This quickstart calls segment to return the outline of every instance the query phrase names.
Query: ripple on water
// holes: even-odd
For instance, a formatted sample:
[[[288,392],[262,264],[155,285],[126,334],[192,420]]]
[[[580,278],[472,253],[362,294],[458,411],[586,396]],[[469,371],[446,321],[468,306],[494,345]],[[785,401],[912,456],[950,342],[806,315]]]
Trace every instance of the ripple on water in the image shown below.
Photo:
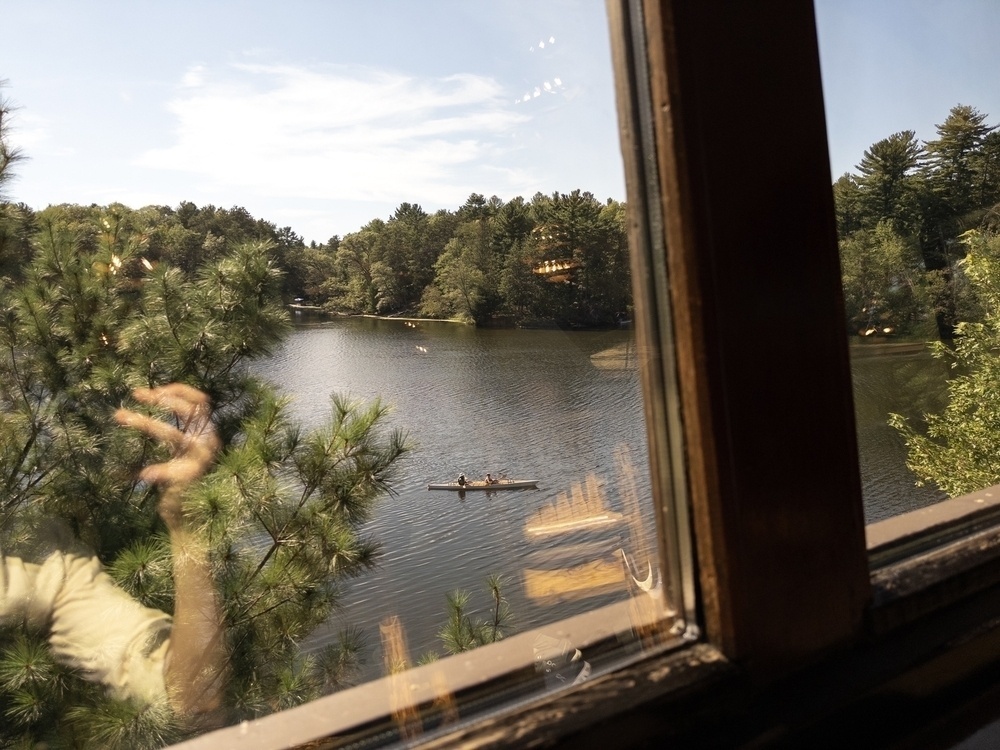
[[[586,479],[595,481],[608,508],[624,511],[623,487],[633,485],[639,498],[649,497],[644,418],[631,332],[496,331],[433,323],[410,326],[400,321],[349,319],[296,330],[279,352],[256,370],[296,396],[292,414],[306,426],[320,425],[329,413],[329,393],[336,391],[367,400],[379,396],[393,406],[390,423],[407,431],[417,448],[403,463],[393,484],[399,494],[379,500],[374,517],[363,529],[381,543],[385,552],[376,570],[346,584],[343,611],[310,641],[314,647],[330,640],[342,621],[360,626],[377,647],[378,622],[391,615],[401,616],[413,656],[441,647],[436,636],[446,617],[446,594],[460,588],[472,593],[472,607],[486,608],[485,577],[496,572],[510,577],[505,589],[520,630],[548,623],[608,601],[608,596],[558,603],[531,602],[523,589],[523,568],[557,566],[609,554],[629,540],[625,524],[595,533],[529,538],[525,529],[532,517],[577,494]],[[899,511],[899,503],[915,502],[911,479],[885,422],[891,408],[927,404],[917,396],[900,406],[899,399],[934,379],[924,357],[855,361],[854,373],[866,510],[870,520]],[[462,472],[476,478],[488,471],[538,479],[539,490],[483,493],[428,492],[427,482],[450,479]],[[615,454],[625,448],[635,469],[623,477]],[[641,504],[645,527],[653,527],[651,504]]]

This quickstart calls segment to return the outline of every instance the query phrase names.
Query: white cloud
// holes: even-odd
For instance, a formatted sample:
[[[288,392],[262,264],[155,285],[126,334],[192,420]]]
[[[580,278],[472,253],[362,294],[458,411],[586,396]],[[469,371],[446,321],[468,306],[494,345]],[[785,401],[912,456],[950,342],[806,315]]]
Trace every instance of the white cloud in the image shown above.
[[[47,119],[33,114],[25,110],[15,109],[8,121],[11,131],[10,137],[11,145],[26,151],[38,149],[51,139],[51,122]],[[65,153],[69,149],[60,149]]]
[[[181,81],[181,86],[188,88],[196,88],[202,85],[204,81],[205,68],[201,65],[196,65],[189,68],[185,73]]]
[[[530,117],[511,110],[509,95],[491,78],[464,74],[432,79],[357,67],[317,68],[239,63],[217,72],[200,66],[189,69],[167,110],[176,118],[175,141],[171,146],[147,151],[136,162],[141,166],[196,174],[201,187],[220,189],[238,186],[253,193],[279,198],[398,202],[418,200],[430,204],[459,205],[470,192],[517,194],[531,180],[506,163],[517,141],[509,136]]]

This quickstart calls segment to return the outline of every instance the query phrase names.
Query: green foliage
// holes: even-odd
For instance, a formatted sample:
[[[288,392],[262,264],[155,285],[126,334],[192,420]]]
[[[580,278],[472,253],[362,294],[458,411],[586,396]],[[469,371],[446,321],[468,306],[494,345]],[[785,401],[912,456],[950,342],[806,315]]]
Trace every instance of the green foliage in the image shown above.
[[[454,213],[442,211],[429,218],[419,207],[404,202],[388,221],[375,220],[340,241],[336,255],[337,272],[331,276],[326,307],[341,312],[376,314],[418,313],[429,317],[461,319],[479,325],[500,321],[518,324],[559,324],[573,326],[609,326],[627,313],[631,298],[624,206],[613,201],[601,205],[591,194],[577,190],[569,194],[539,195],[527,204],[521,197],[505,203],[501,199],[474,194]],[[565,261],[569,270],[563,274],[536,271],[546,261]]]
[[[476,239],[479,233],[472,225],[464,225],[457,236],[450,241],[435,264],[435,288],[440,291],[440,296],[447,314],[470,322],[485,321],[482,308],[487,295],[486,286],[486,275],[476,261],[477,252]]]
[[[898,415],[891,415],[891,422],[903,435],[909,450],[907,464],[921,483],[932,483],[952,497],[1000,483],[1000,401],[996,397],[996,383],[1000,381],[1000,278],[1000,237],[970,230],[963,238],[969,250],[961,266],[985,313],[981,322],[962,322],[958,327],[959,335],[951,348],[939,343],[933,347],[934,355],[949,362],[955,374],[948,382],[948,403],[941,412],[925,415],[926,424],[920,430]]]
[[[842,239],[847,237],[852,233],[862,228],[862,224],[860,203],[861,199],[857,176],[850,173],[846,173],[835,181],[833,189],[838,236]]]
[[[938,138],[927,142],[926,147],[928,157],[926,169],[929,183],[932,189],[944,203],[952,214],[959,215],[983,205],[983,197],[988,202],[996,202],[998,195],[982,195],[984,159],[981,150],[985,138],[997,128],[985,125],[986,115],[967,105],[956,105],[942,124],[937,125]]]
[[[0,95],[0,200],[6,196],[6,186],[14,177],[14,166],[24,158],[22,151],[10,143],[10,121],[14,107],[6,98]],[[6,83],[5,80],[0,79],[0,91]]]
[[[20,632],[8,629],[3,640],[6,645],[0,652],[0,705],[3,709],[3,720],[0,724],[0,740],[4,747],[37,747],[41,736],[53,747],[94,746],[132,750],[136,748],[158,748],[183,738],[184,732],[164,704],[142,706],[130,701],[115,700],[81,682],[75,675],[52,660],[45,640],[40,634]]]
[[[32,259],[20,281],[6,280],[0,293],[0,549],[30,558],[46,554],[38,531],[55,519],[97,553],[116,582],[147,606],[172,610],[171,550],[155,508],[156,492],[136,479],[140,467],[165,457],[141,435],[117,427],[110,416],[135,387],[183,381],[210,394],[223,447],[217,466],[190,494],[190,514],[209,545],[214,577],[222,595],[230,674],[230,703],[236,718],[250,717],[295,704],[350,683],[363,657],[363,642],[353,630],[321,654],[302,655],[297,644],[335,611],[343,581],[372,568],[379,545],[358,532],[380,497],[389,492],[397,460],[409,450],[403,433],[384,428],[388,409],[383,403],[360,404],[334,396],[327,425],[306,434],[289,420],[286,398],[248,374],[248,362],[274,350],[289,329],[274,243],[256,240],[219,249],[212,259],[184,272],[161,259],[171,254],[163,235],[160,260],[150,260],[149,248],[155,234],[146,223],[163,214],[110,208],[53,207],[40,214]],[[21,741],[114,747],[156,747],[182,736],[166,708],[118,702],[51,661],[38,634],[18,632],[0,658],[0,744]]]
[[[64,718],[73,731],[72,738],[77,742],[84,737],[86,744],[111,750],[154,750],[183,739],[186,734],[176,722],[165,703],[142,705],[134,702],[105,698],[96,700],[92,705],[77,705],[67,710]]]
[[[34,211],[23,204],[0,203],[0,277],[19,281],[32,256],[31,238],[36,230]]]
[[[501,640],[510,632],[512,616],[506,599],[502,592],[504,581],[501,575],[491,575],[485,580],[490,597],[490,603],[485,617],[475,617],[469,611],[471,596],[468,592],[459,590],[447,595],[448,617],[445,625],[439,633],[439,637],[447,653],[456,654]],[[432,656],[427,656],[424,660],[430,660]]]
[[[1000,134],[995,126],[986,125],[986,115],[967,105],[955,105],[937,129],[937,137],[920,145],[913,130],[898,131],[867,148],[857,168],[858,174],[843,174],[833,186],[838,233],[840,238],[849,330],[865,332],[889,327],[894,333],[911,331],[925,320],[935,320],[941,340],[952,339],[956,320],[976,320],[979,308],[958,265],[966,250],[960,236],[977,226],[993,231],[999,225],[996,206],[1000,205]],[[896,237],[886,240],[886,226]]]
[[[917,248],[898,234],[888,221],[883,221],[873,230],[859,230],[840,242],[841,269],[846,309],[850,331],[864,334],[885,331],[897,333],[906,332],[927,313],[926,281]]]
[[[858,182],[859,194],[859,209],[864,225],[870,228],[888,221],[898,232],[910,232],[915,228],[919,207],[918,191],[919,182],[915,174],[923,152],[912,130],[906,130],[892,135],[875,143],[865,152],[857,168],[861,176]]]

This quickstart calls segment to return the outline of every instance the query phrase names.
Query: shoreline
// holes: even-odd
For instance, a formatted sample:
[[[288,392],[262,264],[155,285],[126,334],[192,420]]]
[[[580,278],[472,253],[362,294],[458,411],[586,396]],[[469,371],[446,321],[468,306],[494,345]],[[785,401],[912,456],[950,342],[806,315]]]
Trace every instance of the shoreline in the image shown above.
[[[881,340],[861,339],[855,337],[848,341],[851,355],[860,357],[869,356],[896,355],[911,355],[928,353],[930,349],[930,341],[899,341],[893,342]]]
[[[554,322],[537,322],[521,325],[506,323],[496,323],[485,325],[480,325],[458,318],[435,318],[414,316],[340,313],[328,311],[319,306],[288,303],[287,308],[297,313],[307,312],[321,317],[333,319],[340,318],[361,318],[412,323],[441,323],[462,325],[480,329],[532,330],[591,331],[623,329],[622,326],[606,326],[584,327],[562,326]]]

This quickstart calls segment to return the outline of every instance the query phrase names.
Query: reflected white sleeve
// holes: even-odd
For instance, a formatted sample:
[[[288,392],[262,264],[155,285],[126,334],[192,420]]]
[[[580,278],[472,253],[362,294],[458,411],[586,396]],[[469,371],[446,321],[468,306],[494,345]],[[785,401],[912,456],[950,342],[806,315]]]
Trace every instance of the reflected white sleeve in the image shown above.
[[[96,557],[56,552],[39,565],[0,555],[0,618],[7,622],[20,620],[31,626],[48,628],[53,655],[59,662],[79,670],[83,678],[106,685],[117,698],[130,697],[149,703],[166,698],[163,668],[168,649],[171,620],[165,613],[145,607],[115,585]]]

